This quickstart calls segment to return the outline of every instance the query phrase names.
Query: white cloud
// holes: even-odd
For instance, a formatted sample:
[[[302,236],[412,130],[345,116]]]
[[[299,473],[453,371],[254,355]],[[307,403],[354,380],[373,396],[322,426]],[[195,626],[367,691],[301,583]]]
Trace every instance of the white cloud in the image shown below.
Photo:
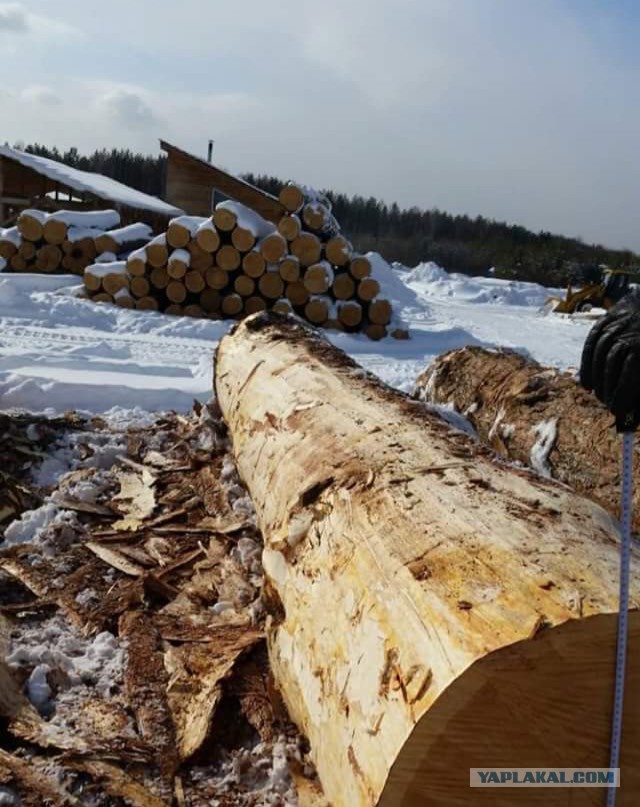
[[[47,14],[36,14],[20,3],[6,3],[0,2],[0,34],[21,34],[19,43],[21,50],[17,51],[18,43],[14,37],[3,42],[3,48],[11,47],[13,51],[23,54],[23,48],[29,46],[29,39],[32,45],[50,42],[59,43],[63,40],[78,39],[82,37],[81,31],[75,26],[57,17],[52,17]]]
[[[138,129],[148,128],[157,123],[157,119],[150,105],[145,101],[140,93],[124,89],[113,89],[102,96],[98,104],[105,108],[108,115],[112,117],[114,121],[121,125]]]
[[[53,90],[47,86],[39,85],[33,85],[24,89],[20,95],[23,99],[34,104],[48,106],[59,106],[62,102],[62,98]]]
[[[15,3],[0,3],[0,32],[23,33],[27,32],[29,27],[26,9],[21,4]]]

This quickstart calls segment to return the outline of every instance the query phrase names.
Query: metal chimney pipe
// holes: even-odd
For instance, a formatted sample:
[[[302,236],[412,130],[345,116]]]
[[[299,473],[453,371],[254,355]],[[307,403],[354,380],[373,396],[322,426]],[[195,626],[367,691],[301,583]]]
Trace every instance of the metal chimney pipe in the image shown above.
[[[214,140],[210,139],[208,142],[208,147],[207,160],[210,164],[212,161],[212,155]]]

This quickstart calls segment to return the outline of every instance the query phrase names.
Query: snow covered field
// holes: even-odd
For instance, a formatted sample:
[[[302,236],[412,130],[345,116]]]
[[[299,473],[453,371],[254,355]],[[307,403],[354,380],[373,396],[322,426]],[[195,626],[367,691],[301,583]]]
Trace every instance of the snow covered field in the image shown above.
[[[0,275],[0,408],[21,407],[36,411],[60,412],[70,409],[104,412],[116,407],[152,411],[189,410],[194,399],[205,401],[212,395],[212,350],[231,324],[122,309],[77,298],[78,277],[4,274]],[[541,313],[541,306],[552,291],[534,284],[448,274],[433,264],[423,264],[410,271],[396,266],[393,281],[384,289],[411,330],[411,340],[372,342],[364,336],[327,332],[333,342],[389,384],[410,391],[417,375],[434,357],[447,350],[469,344],[510,347],[528,353],[542,363],[563,368],[576,367],[586,333],[592,323]]]

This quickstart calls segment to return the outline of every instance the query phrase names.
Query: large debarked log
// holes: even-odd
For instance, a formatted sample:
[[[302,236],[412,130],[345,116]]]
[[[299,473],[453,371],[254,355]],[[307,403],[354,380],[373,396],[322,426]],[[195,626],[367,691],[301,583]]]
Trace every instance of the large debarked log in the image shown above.
[[[291,321],[259,314],[247,319],[221,341],[217,356],[216,393],[230,431],[239,470],[252,496],[264,536],[269,651],[274,677],[293,719],[308,737],[324,790],[335,807],[434,805],[594,805],[603,802],[600,789],[469,789],[469,767],[596,767],[608,764],[617,599],[618,535],[608,515],[596,505],[553,482],[505,467],[489,452],[448,427],[418,404],[380,384],[309,329]],[[640,677],[639,565],[634,559],[632,573],[631,647],[629,655],[620,805],[636,805],[640,791]]]
[[[613,426],[613,417],[595,396],[582,389],[572,375],[544,366],[511,350],[492,351],[473,346],[451,351],[438,357],[418,378],[414,396],[426,402],[451,405],[467,417],[482,439],[505,458],[534,466],[539,471],[550,475],[596,501],[617,518],[619,514],[620,495],[621,442]],[[634,530],[640,534],[640,485],[636,484],[634,498]]]

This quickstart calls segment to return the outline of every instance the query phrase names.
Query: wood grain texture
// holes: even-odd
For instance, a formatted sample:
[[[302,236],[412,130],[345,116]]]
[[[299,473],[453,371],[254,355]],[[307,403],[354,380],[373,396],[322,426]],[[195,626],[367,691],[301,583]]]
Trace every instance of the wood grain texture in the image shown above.
[[[334,807],[397,807],[477,805],[588,805],[602,803],[603,791],[594,789],[469,789],[469,766],[605,766],[608,756],[618,592],[618,532],[605,510],[556,483],[504,465],[492,452],[450,428],[422,405],[366,376],[356,364],[309,329],[273,315],[259,314],[244,320],[219,343],[215,392],[230,431],[239,471],[251,494],[264,538],[269,652],[273,673],[290,713],[308,739],[324,790]],[[640,563],[632,560],[631,630],[620,805],[636,805],[640,786],[640,575]]]

